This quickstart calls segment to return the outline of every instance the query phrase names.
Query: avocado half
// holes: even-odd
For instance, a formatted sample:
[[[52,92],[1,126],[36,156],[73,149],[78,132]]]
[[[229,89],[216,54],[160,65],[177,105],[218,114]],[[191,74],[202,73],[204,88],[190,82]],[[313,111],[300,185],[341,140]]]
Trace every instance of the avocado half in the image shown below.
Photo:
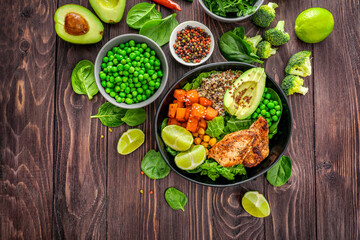
[[[84,7],[79,5],[71,4],[67,4],[57,9],[54,17],[55,25],[55,30],[59,37],[68,42],[79,44],[90,44],[99,42],[102,38],[104,29],[103,25],[99,19],[90,11]]]
[[[122,19],[125,8],[126,2],[126,0],[89,0],[90,3],[92,7],[96,13],[103,22],[110,23],[118,23]]]
[[[233,84],[231,88],[226,91],[223,100],[225,110],[230,114],[235,116],[239,119],[246,119],[255,111],[259,104],[261,100],[264,91],[266,80],[266,76],[264,68],[253,68],[244,72]]]

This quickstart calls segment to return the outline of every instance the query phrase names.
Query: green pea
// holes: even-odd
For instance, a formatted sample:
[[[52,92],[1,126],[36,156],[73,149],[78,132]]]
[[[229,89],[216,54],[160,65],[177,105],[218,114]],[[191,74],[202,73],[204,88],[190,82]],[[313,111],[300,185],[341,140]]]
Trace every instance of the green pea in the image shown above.
[[[100,79],[104,80],[105,78],[106,80],[106,74],[104,72],[100,72],[99,76],[100,74]]]
[[[150,96],[151,94],[151,90],[147,89],[145,91],[146,96]]]
[[[119,73],[118,72],[114,72],[113,75],[115,78],[119,76]]]
[[[149,80],[149,86],[152,87],[156,86],[155,85],[155,82],[151,80],[150,82]],[[150,89],[151,89],[152,88],[150,88]]]
[[[260,107],[259,109],[258,107],[256,110],[257,113],[260,113],[261,111]]]
[[[133,86],[137,87],[141,87],[142,84],[141,83],[137,83]]]
[[[255,119],[259,118],[258,117],[258,112],[257,114],[256,112],[252,114],[252,118]]]
[[[271,123],[271,119],[270,118],[266,118],[266,119],[269,125]]]
[[[118,60],[116,59],[115,59],[112,61],[114,65],[117,65],[118,64]]]
[[[110,93],[111,91],[111,89],[110,88],[106,88],[105,91],[106,93]]]
[[[268,103],[267,106],[269,109],[273,109],[275,107],[273,103]]]
[[[131,53],[132,50],[130,49],[132,48],[129,48],[125,49],[125,50],[127,54]]]
[[[280,105],[276,105],[275,108],[275,110],[279,111],[280,109],[281,111],[281,106]]]
[[[150,65],[154,65],[154,60],[149,59],[151,60],[149,60]]]
[[[145,91],[140,87],[138,87],[137,90],[138,93],[141,94]]]
[[[281,116],[281,111],[276,111],[276,116],[279,117]]]
[[[156,54],[154,50],[151,50],[150,54],[153,56],[157,55]]]
[[[154,93],[155,87],[153,86],[149,86],[149,90],[150,89],[152,93]]]
[[[114,91],[116,92],[120,92],[121,90],[122,89],[118,86],[115,86]]]
[[[126,51],[124,50],[123,49],[120,53],[120,55],[125,56],[126,55]]]
[[[130,98],[126,98],[125,101],[125,103],[130,104],[134,103],[132,102],[134,101]]]
[[[111,88],[115,85],[111,82],[107,82],[107,87],[109,88]]]
[[[145,50],[145,52],[146,52],[150,53],[151,51],[151,50],[148,46]]]
[[[141,48],[145,50],[146,48],[147,50],[147,44],[146,43],[142,43],[141,46]]]
[[[148,97],[144,94],[141,95],[143,101],[145,101],[147,98]]]
[[[265,96],[265,98],[270,99],[271,99],[271,94],[267,93]]]
[[[112,72],[116,72],[117,71],[117,67],[114,67],[114,65],[111,69]]]
[[[266,110],[261,110],[260,114],[261,113],[263,115],[265,115],[267,113]]]
[[[123,98],[124,97],[127,95],[123,92],[121,92],[120,91],[119,96]]]
[[[117,96],[116,95],[116,93],[112,91],[111,93],[110,91],[110,96],[113,97]]]
[[[113,52],[112,51],[108,51],[107,54],[108,58],[109,57],[113,55]]]
[[[154,70],[149,70],[146,72],[150,75],[153,75],[155,73]]]
[[[145,69],[146,67],[147,69],[151,68],[151,67],[150,63],[146,63],[145,65]]]
[[[270,102],[268,101],[270,100],[266,99],[262,102],[266,105]]]
[[[125,93],[130,93],[130,88],[128,87],[125,88]]]
[[[103,69],[107,67],[107,64],[106,63],[102,63],[101,66],[102,70]]]
[[[136,97],[138,94],[138,92],[136,91],[132,91],[132,96]]]
[[[127,71],[123,71],[123,75],[125,76],[129,76],[129,72]]]
[[[116,56],[112,55],[110,56],[109,57],[109,61],[112,61],[116,58],[114,57]]]
[[[138,78],[141,82],[144,78],[145,77],[141,74],[140,73],[139,71],[140,76],[139,74]]]
[[[276,122],[277,120],[278,122],[278,117],[276,116],[272,116],[272,120]]]
[[[104,63],[106,63],[110,60],[109,59],[108,57],[104,57],[103,60]]]
[[[155,60],[155,66],[161,66],[161,62],[159,60]]]
[[[264,89],[264,93],[266,93],[268,90],[269,89],[265,87]]]
[[[270,118],[271,116],[272,115],[268,112],[266,112],[265,116],[266,118]]]
[[[271,115],[276,115],[276,110],[275,109],[271,109],[270,112]]]
[[[122,78],[118,76],[117,76],[114,81],[117,83],[121,82],[122,80]]]
[[[142,101],[142,96],[141,95],[137,95],[137,97],[136,97],[138,101]]]
[[[112,76],[110,76],[109,80],[110,82],[114,82],[115,80],[116,79]]]
[[[263,110],[267,107],[263,104],[261,104],[260,107],[261,110]]]
[[[128,98],[132,98],[132,94],[129,93],[125,96]]]
[[[160,86],[161,85],[160,82],[156,82],[155,85],[155,89],[158,89]]]
[[[280,104],[277,102],[279,101],[273,101],[273,102],[275,106]]]
[[[124,58],[119,54],[118,54],[120,51],[119,49],[118,53],[114,55],[117,60],[120,61],[122,60],[120,59]]]
[[[130,67],[129,69],[129,73],[134,73],[135,69],[134,67]]]
[[[109,72],[107,68],[104,68],[103,71],[104,73],[108,73]]]
[[[151,78],[154,80],[158,78],[156,77],[158,77],[156,73],[151,76]]]
[[[106,81],[102,81],[101,84],[103,87],[106,87]]]
[[[122,77],[122,81],[125,83],[128,82],[129,78],[127,76],[123,76],[125,77]]]
[[[148,85],[144,84],[143,83],[142,87],[145,91],[146,90],[149,88]]]
[[[272,122],[268,122],[268,126],[271,127],[272,126]],[[269,136],[270,136],[270,135],[269,134]]]
[[[157,74],[159,77],[163,77],[163,72],[162,71],[158,71]]]
[[[108,68],[109,66],[112,67],[113,66],[113,62],[108,62],[107,64]],[[111,69],[110,68],[110,70],[111,70]]]
[[[149,74],[145,73],[144,75],[144,79],[147,79],[145,80],[149,79],[150,75],[149,77]]]
[[[117,96],[115,98],[118,103],[121,103],[121,98]]]

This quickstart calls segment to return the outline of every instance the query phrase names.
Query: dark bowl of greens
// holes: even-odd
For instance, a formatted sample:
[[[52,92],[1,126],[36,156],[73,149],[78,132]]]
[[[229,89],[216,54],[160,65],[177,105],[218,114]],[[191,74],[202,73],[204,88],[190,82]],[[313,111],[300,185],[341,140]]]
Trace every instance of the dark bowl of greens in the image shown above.
[[[278,84],[274,80],[274,79],[266,73],[266,88],[271,89],[275,92],[282,107],[282,114],[277,126],[277,133],[273,135],[269,142],[269,155],[257,166],[250,168],[243,168],[241,175],[229,173],[229,176],[224,176],[221,172],[216,179],[211,179],[211,177],[196,171],[185,171],[178,168],[175,163],[174,153],[172,153],[161,138],[161,132],[164,127],[164,123],[168,116],[168,108],[170,103],[174,100],[173,95],[175,89],[182,89],[186,85],[193,84],[193,80],[197,78],[201,73],[206,73],[216,71],[226,71],[230,69],[233,71],[245,71],[255,67],[254,65],[236,62],[219,62],[205,65],[192,70],[187,73],[183,76],[175,83],[171,87],[164,96],[157,110],[154,126],[155,136],[158,148],[163,158],[173,171],[186,179],[199,184],[216,187],[223,187],[237,185],[252,180],[265,173],[279,160],[286,149],[289,143],[292,131],[292,116],[290,107],[286,97]]]
[[[224,22],[236,22],[244,20],[248,18],[255,13],[262,4],[263,4],[264,0],[241,0],[237,1],[221,0],[198,0],[201,6],[209,16],[219,21]]]

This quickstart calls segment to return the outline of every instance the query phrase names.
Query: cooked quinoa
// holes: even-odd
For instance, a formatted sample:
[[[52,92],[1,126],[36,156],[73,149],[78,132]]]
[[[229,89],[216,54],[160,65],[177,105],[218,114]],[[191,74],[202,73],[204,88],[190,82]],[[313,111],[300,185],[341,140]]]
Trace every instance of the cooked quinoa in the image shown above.
[[[212,107],[218,111],[220,115],[225,116],[225,111],[223,105],[223,98],[225,93],[227,89],[230,89],[234,81],[240,77],[241,73],[237,70],[236,72],[229,70],[222,72],[217,72],[210,74],[208,78],[203,78],[201,86],[197,90],[200,97],[204,97],[211,100],[213,102]]]

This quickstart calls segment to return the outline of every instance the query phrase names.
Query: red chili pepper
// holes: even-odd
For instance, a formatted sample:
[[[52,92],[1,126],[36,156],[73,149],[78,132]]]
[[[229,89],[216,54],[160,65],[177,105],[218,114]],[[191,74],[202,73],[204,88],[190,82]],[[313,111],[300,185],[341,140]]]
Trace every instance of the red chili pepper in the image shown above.
[[[179,4],[176,3],[170,0],[153,0],[153,1],[170,9],[173,9],[178,11],[182,11],[182,10]]]

